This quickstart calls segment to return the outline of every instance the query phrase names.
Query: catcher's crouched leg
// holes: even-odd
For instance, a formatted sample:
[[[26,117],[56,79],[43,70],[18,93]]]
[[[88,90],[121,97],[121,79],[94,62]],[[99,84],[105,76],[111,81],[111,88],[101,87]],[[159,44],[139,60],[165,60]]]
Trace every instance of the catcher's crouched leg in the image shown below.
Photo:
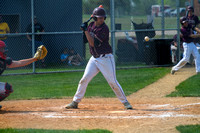
[[[10,95],[10,93],[12,93],[13,92],[12,85],[8,84],[9,83],[0,82],[0,101],[4,100],[4,99]]]

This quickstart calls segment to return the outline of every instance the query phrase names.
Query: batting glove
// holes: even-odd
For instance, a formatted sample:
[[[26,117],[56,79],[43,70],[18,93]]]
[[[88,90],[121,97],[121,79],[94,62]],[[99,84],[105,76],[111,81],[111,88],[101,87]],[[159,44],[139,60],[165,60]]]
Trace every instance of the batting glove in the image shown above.
[[[89,23],[85,22],[83,23],[82,23],[80,27],[82,29],[80,30],[86,31],[88,26],[88,24]]]

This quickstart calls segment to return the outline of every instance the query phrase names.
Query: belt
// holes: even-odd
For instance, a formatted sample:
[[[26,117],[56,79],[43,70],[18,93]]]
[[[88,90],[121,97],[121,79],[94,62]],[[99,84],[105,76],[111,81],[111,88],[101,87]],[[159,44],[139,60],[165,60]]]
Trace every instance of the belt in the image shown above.
[[[104,57],[106,54],[101,54],[99,55],[93,55],[94,58]]]

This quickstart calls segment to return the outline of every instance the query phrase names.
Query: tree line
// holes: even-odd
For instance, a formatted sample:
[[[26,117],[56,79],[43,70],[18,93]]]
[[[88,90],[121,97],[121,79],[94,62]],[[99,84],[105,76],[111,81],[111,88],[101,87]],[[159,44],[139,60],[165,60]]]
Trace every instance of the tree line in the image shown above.
[[[161,0],[114,0],[115,10],[115,14],[118,15],[146,15],[150,14],[151,10],[151,6],[154,5],[161,5]],[[84,0],[82,1],[83,7],[83,14],[92,14],[93,9],[99,6],[99,5],[103,5],[105,9],[106,10],[108,15],[110,14],[110,0]],[[172,8],[176,8],[176,0],[164,0],[164,5],[168,5],[172,7]],[[185,7],[185,0],[180,0],[180,7]]]

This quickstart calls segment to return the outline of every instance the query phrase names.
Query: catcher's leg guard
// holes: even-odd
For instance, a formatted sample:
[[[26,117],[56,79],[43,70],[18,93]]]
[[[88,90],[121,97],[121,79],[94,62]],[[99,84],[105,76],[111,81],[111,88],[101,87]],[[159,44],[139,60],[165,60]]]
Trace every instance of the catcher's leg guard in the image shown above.
[[[9,94],[13,92],[12,86],[10,84],[6,83],[0,82],[0,101],[4,100],[5,98],[9,96]]]

